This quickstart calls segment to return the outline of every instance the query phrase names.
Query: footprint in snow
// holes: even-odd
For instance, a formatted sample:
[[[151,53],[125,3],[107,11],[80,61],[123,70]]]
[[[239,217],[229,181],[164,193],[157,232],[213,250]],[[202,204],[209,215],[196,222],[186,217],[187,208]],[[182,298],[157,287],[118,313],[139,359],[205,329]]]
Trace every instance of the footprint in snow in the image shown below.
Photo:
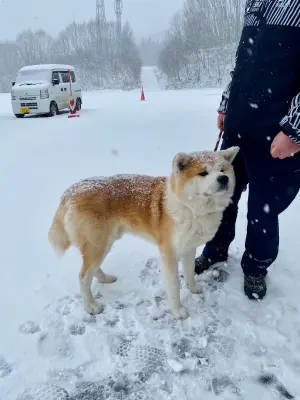
[[[80,298],[78,299],[78,295],[76,295],[73,297],[66,295],[68,296],[64,296],[58,300],[59,305],[57,306],[56,311],[58,313],[64,316],[69,315],[71,312],[72,304],[74,308],[74,303],[78,300],[80,300]]]
[[[152,259],[148,259],[146,263],[145,268],[141,270],[140,274],[140,278],[143,284],[147,287],[152,287],[157,285],[160,280],[160,274],[158,260],[156,259],[150,258]]]
[[[219,322],[215,320],[207,324],[207,326],[205,328],[205,333],[209,336],[213,335],[214,334],[218,331],[220,323],[217,323]]]
[[[119,321],[120,323],[120,319],[117,317],[111,320],[107,320],[105,323],[106,326],[112,327],[112,328],[116,326]]]
[[[73,395],[69,400],[149,400],[148,396],[144,392],[140,391],[134,391],[133,387],[134,383],[129,380],[127,376],[121,373],[117,373],[117,377],[110,377],[108,382],[80,382],[76,385],[76,389]]]
[[[71,324],[69,327],[69,331],[71,335],[75,336],[82,335],[86,332],[86,328],[84,324]]]
[[[127,305],[120,302],[121,301],[117,301],[112,305],[113,309],[117,310],[121,310],[129,307],[132,305]]]
[[[88,324],[92,324],[96,323],[96,315],[92,315],[85,313],[85,314],[82,319],[83,322]]]
[[[145,393],[141,392],[136,392],[128,394],[120,392],[121,393],[115,393],[108,399],[111,400],[150,400],[150,398]]]
[[[32,321],[28,321],[19,326],[19,332],[23,334],[34,334],[40,331],[41,330],[39,325]]]
[[[0,355],[0,378],[3,378],[9,376],[12,372],[13,370],[12,365],[9,364],[4,357]]]
[[[76,386],[76,390],[74,394],[71,398],[71,400],[103,400],[110,399],[111,391],[111,389],[106,385],[102,383],[92,382],[87,382],[83,381],[85,382],[79,382]]]
[[[222,394],[227,388],[231,389],[232,393],[237,394],[239,394],[239,390],[236,386],[228,376],[224,375],[225,376],[214,377],[211,384],[212,386],[212,388],[215,394],[218,395]]]
[[[111,347],[111,352],[114,354],[126,359],[130,362],[130,367],[135,370],[134,375],[142,382],[146,381],[157,371],[166,364],[166,356],[164,352],[160,349],[149,346],[137,346],[133,340],[129,340],[125,338],[119,338],[115,337],[112,342]]]
[[[171,348],[172,346],[172,350],[179,358],[184,359],[185,359],[187,354],[190,353],[191,353],[192,348],[192,344],[190,340],[188,338],[184,337],[180,339],[180,340],[173,343],[172,342]]]
[[[111,351],[112,353],[121,357],[127,357],[130,351],[134,345],[133,341],[122,338],[114,338],[114,339],[111,345]]]
[[[206,283],[208,286],[210,291],[216,291],[220,289],[220,284],[225,283],[229,278],[229,274],[226,270],[217,268],[216,268],[208,273],[209,278],[206,282]]]
[[[210,338],[210,342],[213,346],[216,349],[224,356],[229,358],[233,356],[235,353],[238,345],[237,341],[229,337],[218,335],[216,336],[211,336]]]
[[[174,354],[181,359],[193,358],[198,360],[198,365],[204,365],[204,359],[206,365],[208,361],[209,350],[207,349],[207,345],[208,341],[206,337],[201,337],[196,341],[192,342],[191,340],[186,337],[183,337],[177,342],[172,343],[171,347]]]
[[[61,304],[56,308],[56,312],[64,316],[71,314],[71,308],[69,304]]]
[[[110,377],[108,385],[114,393],[118,393],[124,395],[129,393],[133,388],[134,383],[130,381],[130,379],[123,373],[119,371],[117,371],[116,376],[112,377]]]
[[[44,384],[40,384],[38,385],[37,385],[32,388],[27,389],[19,396],[18,396],[17,400],[71,400],[71,399],[68,393],[64,389],[54,385]]]
[[[70,340],[70,336],[64,333],[53,331],[55,332],[42,333],[39,338],[37,346],[39,354],[44,357],[48,357],[51,358],[55,357],[62,358],[71,358],[74,354],[74,346]]]

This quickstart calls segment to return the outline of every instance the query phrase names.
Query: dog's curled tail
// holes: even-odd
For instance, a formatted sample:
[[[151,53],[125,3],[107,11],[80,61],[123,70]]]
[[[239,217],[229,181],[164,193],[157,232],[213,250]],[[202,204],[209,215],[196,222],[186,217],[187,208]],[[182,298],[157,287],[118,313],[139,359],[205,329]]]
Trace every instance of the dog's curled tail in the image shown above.
[[[62,213],[62,211],[59,207],[55,215],[51,226],[48,234],[48,238],[52,246],[57,254],[61,256],[67,251],[71,244],[68,234],[65,229],[64,224]]]

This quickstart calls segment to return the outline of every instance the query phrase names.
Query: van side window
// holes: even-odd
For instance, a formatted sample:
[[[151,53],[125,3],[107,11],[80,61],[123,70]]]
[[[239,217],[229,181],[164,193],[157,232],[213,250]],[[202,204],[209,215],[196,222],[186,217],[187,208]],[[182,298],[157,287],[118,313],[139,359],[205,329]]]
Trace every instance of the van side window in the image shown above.
[[[75,83],[76,82],[76,78],[75,73],[74,71],[71,71],[71,78],[73,83]]]
[[[58,80],[60,83],[60,77],[58,72],[53,72],[52,75],[52,82],[54,80]]]
[[[60,72],[61,74],[63,83],[69,83],[68,76],[68,72],[66,71],[62,71]]]

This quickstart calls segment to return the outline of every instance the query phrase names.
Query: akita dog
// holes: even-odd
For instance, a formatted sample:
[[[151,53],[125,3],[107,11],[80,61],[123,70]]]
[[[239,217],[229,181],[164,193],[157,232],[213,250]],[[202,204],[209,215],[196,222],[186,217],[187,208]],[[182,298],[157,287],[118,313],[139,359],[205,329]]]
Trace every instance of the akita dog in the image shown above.
[[[63,194],[49,233],[49,240],[56,250],[62,254],[72,245],[76,246],[82,254],[83,264],[79,275],[80,287],[85,311],[90,314],[99,314],[103,308],[96,302],[91,290],[91,285],[94,277],[101,283],[114,283],[117,278],[102,271],[101,266],[113,243],[127,233],[144,237],[158,246],[161,257],[161,268],[166,287],[169,305],[175,319],[185,319],[189,315],[187,309],[181,305],[178,264],[181,259],[186,284],[192,293],[200,293],[201,289],[195,280],[194,273],[196,248],[213,238],[220,224],[223,212],[229,204],[234,191],[235,179],[232,163],[239,151],[239,147],[232,147],[224,151],[212,152],[179,153],[174,157],[170,178],[135,175],[119,175],[108,177],[96,177],[83,180],[73,185]]]

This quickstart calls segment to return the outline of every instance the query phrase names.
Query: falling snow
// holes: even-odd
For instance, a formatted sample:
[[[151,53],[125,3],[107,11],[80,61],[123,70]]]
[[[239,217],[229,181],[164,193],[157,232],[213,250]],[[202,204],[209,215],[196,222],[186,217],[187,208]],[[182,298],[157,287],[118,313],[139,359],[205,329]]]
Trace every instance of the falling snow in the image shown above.
[[[242,194],[235,240],[231,247],[227,267],[220,266],[217,273],[204,272],[197,280],[204,292],[204,297],[189,292],[182,277],[182,264],[179,265],[182,302],[190,310],[190,317],[184,321],[174,321],[169,311],[156,247],[135,237],[126,237],[113,248],[104,263],[104,271],[118,276],[119,280],[111,285],[93,283],[93,290],[104,307],[104,314],[91,317],[83,311],[78,282],[78,276],[81,260],[77,252],[71,250],[63,260],[57,259],[47,241],[47,231],[62,191],[72,183],[93,175],[113,176],[125,173],[122,177],[130,185],[132,181],[126,174],[169,176],[170,162],[177,152],[188,152],[210,149],[214,145],[216,112],[221,92],[215,89],[165,92],[151,91],[146,86],[148,103],[140,103],[139,92],[98,92],[84,93],[84,106],[80,118],[70,121],[65,114],[52,118],[27,118],[18,121],[12,114],[9,95],[0,95],[0,111],[2,142],[0,149],[0,168],[5,172],[1,187],[2,193],[1,237],[3,269],[0,290],[4,305],[0,319],[0,399],[63,400],[177,400],[212,399],[225,400],[281,399],[276,390],[277,382],[282,382],[291,394],[299,395],[299,309],[300,269],[296,268],[299,258],[297,249],[300,220],[295,217],[300,206],[299,199],[280,217],[281,239],[280,254],[268,277],[268,296],[259,303],[248,301],[243,292],[243,274],[240,264],[245,246],[245,228],[247,221],[247,194]],[[85,181],[80,190],[109,184],[102,177]],[[263,367],[266,375],[276,375],[274,386],[259,382],[258,375]],[[228,280],[219,281],[225,270]]]

